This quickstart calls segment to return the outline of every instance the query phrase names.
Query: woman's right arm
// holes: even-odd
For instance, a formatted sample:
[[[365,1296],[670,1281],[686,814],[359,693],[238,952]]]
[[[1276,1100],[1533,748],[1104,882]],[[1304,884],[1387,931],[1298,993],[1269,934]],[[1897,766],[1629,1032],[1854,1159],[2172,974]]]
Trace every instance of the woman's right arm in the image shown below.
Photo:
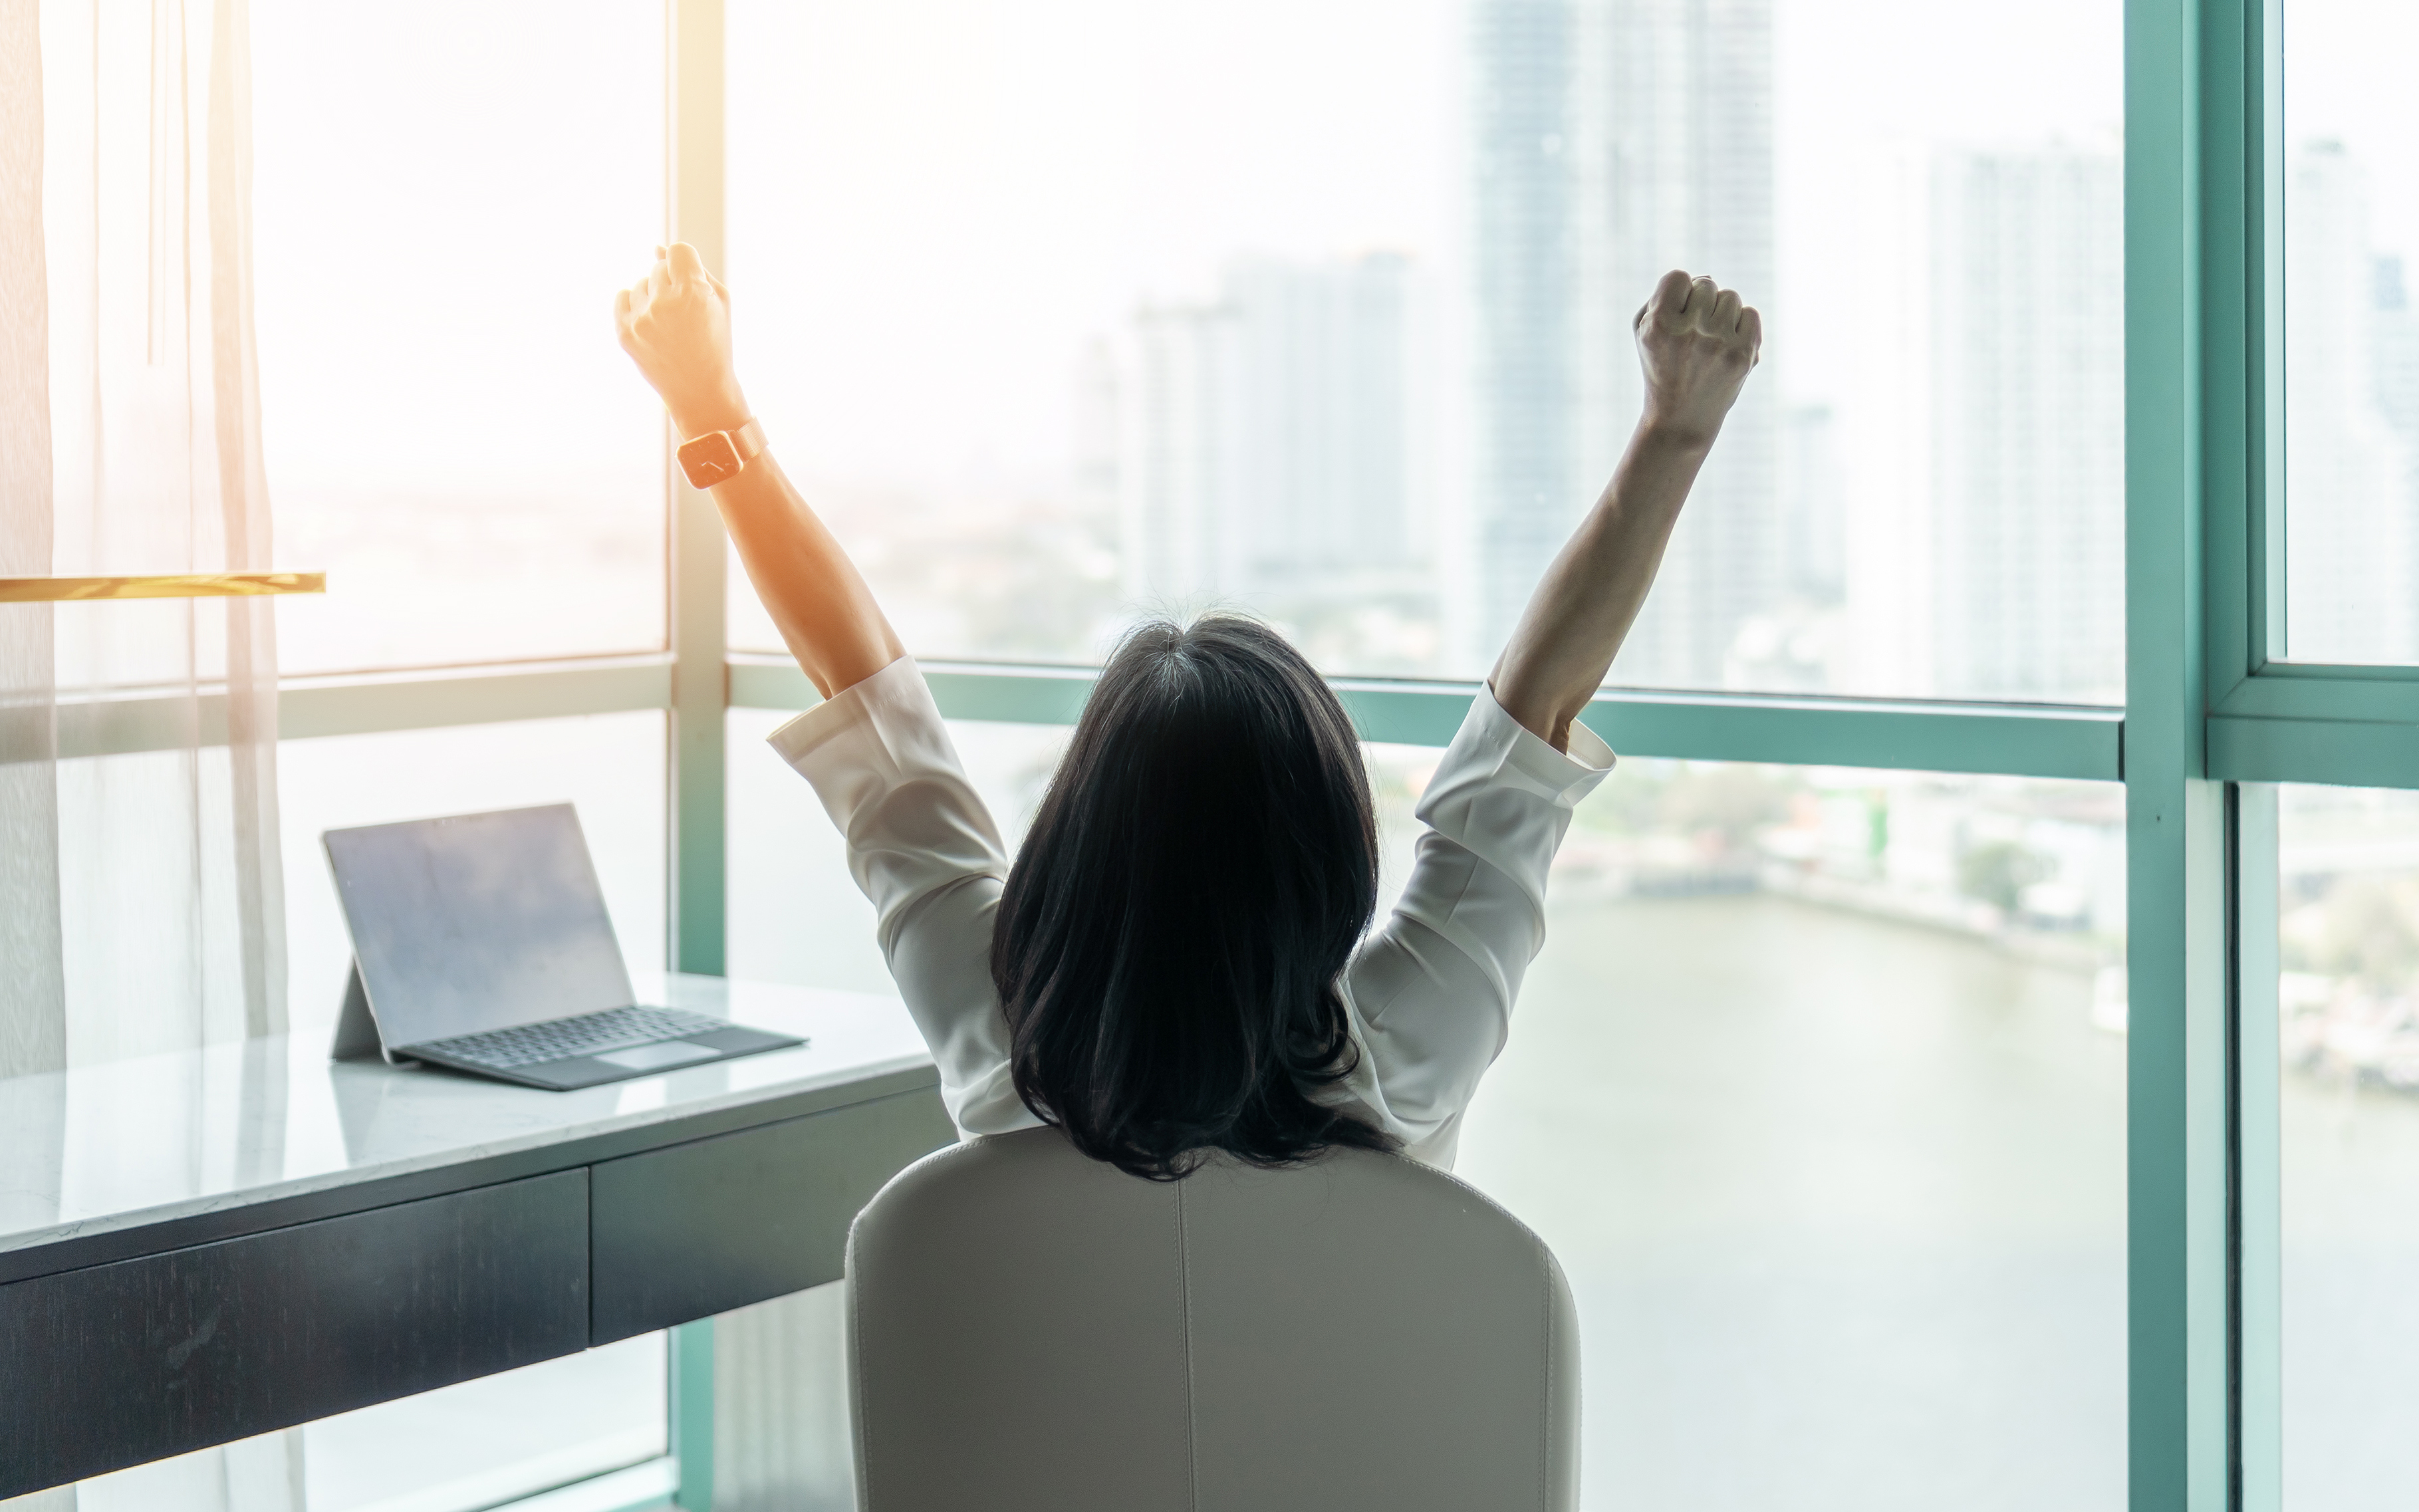
[[[767,451],[711,491],[751,581],[800,667],[826,699],[862,681],[903,655],[903,648],[860,573]],[[750,416],[732,363],[729,294],[687,243],[677,243],[659,255],[649,275],[617,296],[614,312],[621,343],[663,399],[683,439],[740,427]]]
[[[878,938],[904,999],[934,1057],[950,1117],[970,1135],[1033,1126],[1009,1075],[1007,1029],[988,968],[993,915],[1007,865],[994,821],[965,776],[931,694],[856,568],[767,452],[711,491],[749,576],[787,644],[825,701],[773,733],[773,748],[812,783],[847,844],[851,872],[876,910]],[[689,246],[678,243],[659,255],[650,274],[615,300],[620,341],[660,394],[683,438],[740,427],[750,416],[731,362],[729,296]]]

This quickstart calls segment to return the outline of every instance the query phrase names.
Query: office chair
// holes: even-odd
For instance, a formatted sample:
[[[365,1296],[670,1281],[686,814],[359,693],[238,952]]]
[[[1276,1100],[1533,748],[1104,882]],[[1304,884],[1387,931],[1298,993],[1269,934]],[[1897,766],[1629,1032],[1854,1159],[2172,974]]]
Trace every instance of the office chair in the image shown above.
[[[930,1155],[894,1178],[855,1221],[847,1250],[849,1379],[861,1507],[870,1512],[1225,1512],[1575,1508],[1579,1370],[1574,1305],[1558,1263],[1539,1238],[1469,1186],[1408,1158],[1339,1149],[1301,1168],[1267,1172],[1222,1157],[1180,1183],[1148,1182],[1081,1155],[1055,1128],[983,1138]]]

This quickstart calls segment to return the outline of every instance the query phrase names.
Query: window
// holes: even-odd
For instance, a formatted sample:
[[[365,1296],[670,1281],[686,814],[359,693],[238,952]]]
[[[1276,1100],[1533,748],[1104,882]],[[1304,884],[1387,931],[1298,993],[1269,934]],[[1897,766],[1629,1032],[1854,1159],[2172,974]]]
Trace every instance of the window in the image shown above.
[[[488,1505],[659,1457],[667,1452],[667,1364],[664,1335],[652,1335],[312,1423],[303,1429],[308,1512],[440,1512]]]
[[[561,801],[575,803],[626,962],[636,973],[661,969],[665,888],[665,716],[653,710],[577,717],[287,741],[280,749],[292,1033],[322,1041],[332,1033],[349,964],[345,929],[319,837],[329,828]],[[664,1455],[667,1446],[665,1336],[653,1335],[309,1424],[303,1431],[309,1512],[463,1512]]]
[[[712,0],[368,14],[255,0],[259,317],[270,465],[285,562],[332,570],[329,600],[281,605],[297,1022],[320,1011],[316,826],[558,791],[580,800],[627,949],[691,964],[771,977],[879,989],[883,975],[809,798],[756,740],[811,696],[747,598],[692,553],[670,563],[659,414],[608,348],[603,306],[674,209],[739,291],[744,364],[777,445],[877,580],[933,682],[1002,816],[1022,811],[1081,697],[1083,664],[1140,608],[1240,603],[1300,635],[1362,720],[1396,824],[1533,569],[1599,481],[1626,417],[1620,323],[1662,263],[1702,263],[1764,304],[1771,350],[1597,719],[1626,760],[1579,823],[1518,1033],[1471,1127],[1464,1165],[1548,1234],[1579,1285],[1591,1347],[1592,1499],[1673,1490],[1725,1505],[1794,1499],[2169,1507],[2236,1495],[2249,1512],[2399,1504],[2406,1269],[2401,835],[2419,779],[2419,641],[2403,288],[2414,272],[2407,7],[2378,0],[2071,0],[2011,9],[1888,0],[1326,0],[1314,6]],[[123,605],[59,636],[133,648],[167,609]],[[340,671],[619,654],[593,664],[352,678]],[[188,676],[127,656],[108,682]]]
[[[1585,1377],[1581,1460],[1584,1504],[2109,1507],[2124,1499],[2124,847],[2121,795],[2111,785],[1635,761],[1582,805],[1555,870],[1548,942],[1525,983],[1511,1040],[1468,1117],[1457,1172],[1505,1203],[1552,1244],[1578,1299]],[[1423,769],[1415,754],[1390,752],[1395,836]]]
[[[928,656],[1087,659],[1135,612],[1226,602],[1275,617],[1334,672],[1474,675],[1490,663],[1535,578],[1608,475],[1640,405],[1627,321],[1663,270],[1685,263],[1741,287],[1769,316],[1770,354],[1701,483],[1615,681],[1631,686],[2116,701],[2121,683],[2122,376],[2119,42],[2116,7],[2077,1],[2004,13],[1884,0],[1767,0],[1699,7],[1474,0],[1198,8],[1058,0],[1009,8],[944,0],[880,7],[733,4],[732,262],[754,402],[891,604],[909,643]],[[767,625],[742,604],[733,643],[778,650]]]
[[[289,930],[290,1016],[298,1033],[331,1034],[340,1008],[350,961],[346,930],[320,836],[331,828],[567,801],[575,804],[625,962],[635,973],[663,968],[666,860],[665,717],[655,710],[607,715],[285,741],[280,750],[280,787]]]
[[[889,994],[896,992],[875,939],[873,910],[849,876],[844,848],[810,787],[763,742],[789,715],[785,712],[734,707],[728,716],[730,793],[730,974],[736,979]],[[953,719],[949,732],[973,782],[991,809],[1012,855],[1032,819],[1046,783],[1068,741],[1068,726]]]
[[[2295,786],[2283,790],[2280,856],[2280,1108],[2285,1505],[2348,1512],[2409,1504],[2419,1485],[2404,1448],[2414,1393],[2407,1364],[2419,1340],[2419,1317],[2406,1283],[2419,1258],[2419,802],[2408,792]]]
[[[2404,7],[2343,0],[2288,0],[2283,8],[2283,153],[2286,430],[2286,650],[2296,661],[2419,662],[2419,314],[2410,286],[2419,266],[2419,106],[2396,61],[2419,45],[2419,17]]]
[[[665,643],[665,463],[660,407],[613,348],[610,300],[663,239],[665,23],[662,0],[611,0],[577,8],[460,3],[372,8],[269,0],[253,8],[257,312],[265,440],[281,559],[331,573],[329,595],[281,607],[283,668],[303,672],[658,649]]]

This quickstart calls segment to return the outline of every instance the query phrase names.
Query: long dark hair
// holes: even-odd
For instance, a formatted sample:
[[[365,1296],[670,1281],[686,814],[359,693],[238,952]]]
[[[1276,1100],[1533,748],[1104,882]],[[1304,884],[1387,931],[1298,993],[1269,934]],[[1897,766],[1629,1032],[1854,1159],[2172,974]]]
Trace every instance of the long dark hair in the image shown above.
[[[1191,624],[1148,623],[1129,634],[1104,667],[1004,888],[991,963],[1010,1027],[1013,1080],[1025,1103],[1089,1155],[1151,1179],[1178,1179],[1213,1149],[1265,1166],[1295,1163],[1334,1144],[1391,1149],[1395,1143],[1368,1124],[1319,1105],[1310,1093],[1343,1077],[1354,1052],[1337,980],[1374,911],[1378,878],[1374,810],[1355,730],[1331,688],[1282,636],[1250,620],[1216,615]]]

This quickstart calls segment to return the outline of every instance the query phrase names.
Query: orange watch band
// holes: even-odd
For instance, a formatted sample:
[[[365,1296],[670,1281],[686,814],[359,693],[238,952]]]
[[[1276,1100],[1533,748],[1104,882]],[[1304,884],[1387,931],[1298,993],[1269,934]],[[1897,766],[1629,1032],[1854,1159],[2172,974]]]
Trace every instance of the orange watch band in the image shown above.
[[[706,433],[683,442],[676,450],[676,457],[691,486],[702,492],[737,475],[764,450],[766,442],[763,426],[752,417],[737,427]]]

